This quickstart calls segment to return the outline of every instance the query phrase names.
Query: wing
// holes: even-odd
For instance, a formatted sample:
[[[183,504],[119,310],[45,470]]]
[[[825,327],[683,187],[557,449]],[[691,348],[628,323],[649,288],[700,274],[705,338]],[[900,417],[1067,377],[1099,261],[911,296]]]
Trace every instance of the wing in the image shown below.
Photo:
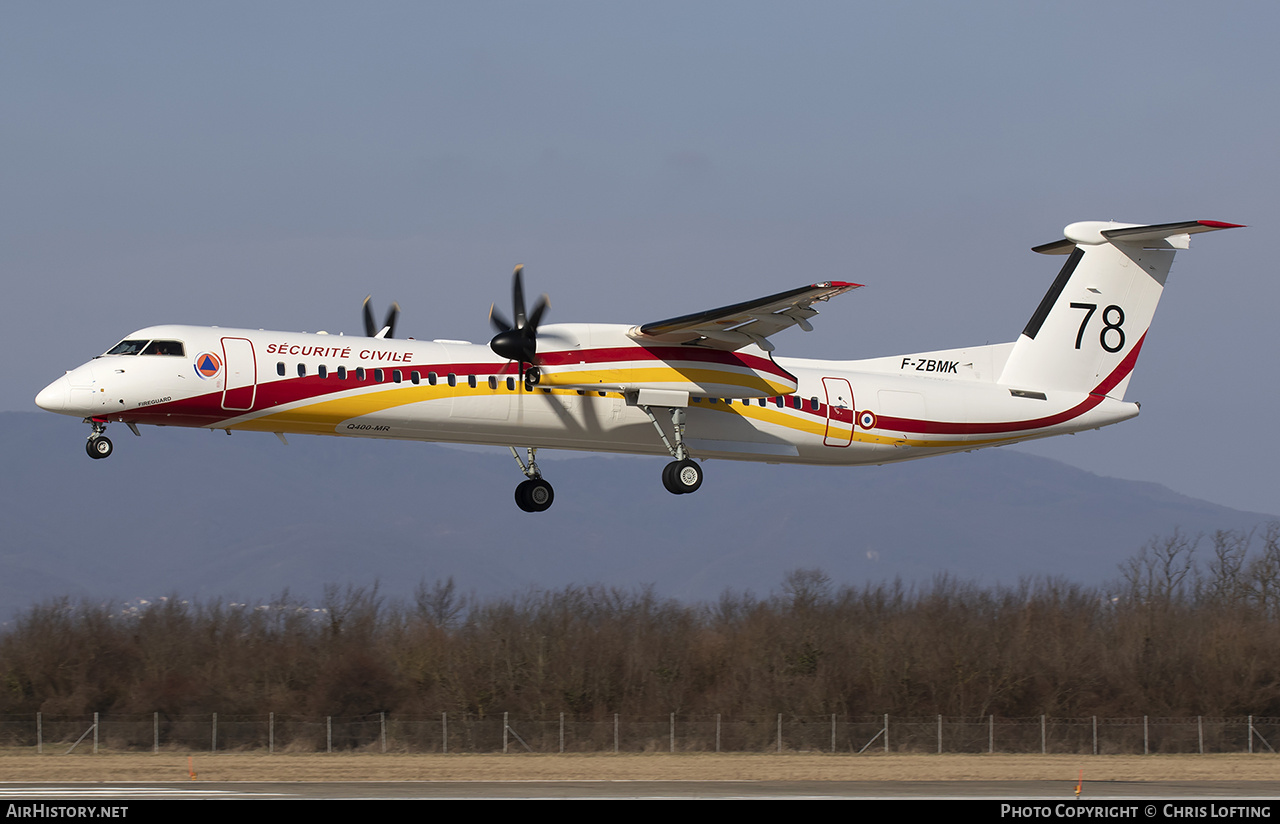
[[[646,324],[632,330],[628,336],[642,343],[684,344],[731,351],[754,343],[769,353],[775,348],[768,339],[771,335],[797,324],[806,331],[812,331],[808,320],[819,313],[811,305],[817,301],[823,301],[860,287],[861,284],[845,282],[824,282],[733,305]]]

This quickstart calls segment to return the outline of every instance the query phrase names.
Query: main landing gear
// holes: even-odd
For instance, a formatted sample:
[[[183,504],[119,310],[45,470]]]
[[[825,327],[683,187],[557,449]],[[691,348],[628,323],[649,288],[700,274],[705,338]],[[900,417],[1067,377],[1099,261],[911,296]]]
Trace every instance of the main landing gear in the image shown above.
[[[701,466],[691,458],[684,442],[686,412],[684,408],[670,408],[674,438],[674,445],[667,437],[649,405],[638,405],[650,419],[664,444],[674,460],[663,467],[662,478],[664,487],[673,494],[685,494],[697,491],[701,486],[704,476]],[[527,461],[522,458],[515,447],[509,448],[526,479],[517,486],[514,496],[517,505],[525,512],[541,512],[549,509],[554,500],[554,489],[542,476],[536,461],[537,447],[527,447]]]
[[[92,431],[86,443],[86,452],[92,459],[100,459],[109,457],[113,451],[113,445],[110,439],[105,436],[105,421],[90,419],[88,421],[92,426]]]
[[[549,509],[554,500],[554,492],[552,487],[542,476],[536,462],[536,448],[532,447],[527,448],[528,462],[522,459],[515,448],[511,446],[511,452],[527,479],[518,485],[514,495],[517,506],[524,512],[541,512]]]
[[[700,465],[690,458],[688,450],[684,443],[686,409],[679,407],[670,408],[675,445],[669,441],[649,406],[641,405],[640,407],[650,419],[668,451],[675,460],[665,466],[662,473],[663,486],[673,494],[685,494],[697,491],[701,486],[704,474]]]
[[[692,493],[700,487],[703,477],[703,473],[700,466],[692,460],[687,459],[680,461],[673,461],[665,466],[662,473],[662,478],[664,486],[668,491],[674,494]]]

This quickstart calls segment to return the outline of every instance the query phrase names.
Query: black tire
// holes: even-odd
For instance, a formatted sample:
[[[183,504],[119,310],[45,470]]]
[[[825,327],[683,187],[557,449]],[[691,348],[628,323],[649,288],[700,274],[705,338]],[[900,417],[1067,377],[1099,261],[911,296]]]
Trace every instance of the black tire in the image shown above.
[[[663,477],[664,486],[675,494],[686,494],[694,492],[701,486],[704,476],[701,467],[692,460],[686,460],[670,463],[664,468]]]
[[[86,452],[91,458],[98,459],[109,457],[113,451],[113,443],[105,436],[96,436],[89,439],[86,444]]]
[[[514,495],[515,501],[517,505],[522,511],[529,512],[533,511],[528,496],[528,488],[531,482],[527,480],[522,482],[516,487]]]
[[[672,461],[664,466],[662,473],[662,481],[664,486],[671,494],[682,494],[682,490],[678,488],[677,483],[674,477],[675,470],[680,462]]]
[[[549,508],[554,500],[554,491],[550,484],[542,479],[530,479],[519,484],[515,491],[515,501],[521,510],[527,512],[542,512]]]

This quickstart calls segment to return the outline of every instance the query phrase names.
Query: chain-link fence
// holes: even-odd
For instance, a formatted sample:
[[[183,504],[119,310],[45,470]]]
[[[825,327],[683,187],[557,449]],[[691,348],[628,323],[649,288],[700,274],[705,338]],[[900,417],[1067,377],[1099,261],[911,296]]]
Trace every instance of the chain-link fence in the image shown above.
[[[94,715],[80,716],[0,715],[0,746],[48,753],[181,750],[193,751],[469,753],[519,752],[550,753],[651,752],[1026,753],[1133,754],[1274,752],[1273,744],[1280,736],[1280,717],[1003,718],[999,717],[795,716],[778,715],[743,718],[671,715],[656,717],[615,715],[586,719],[562,715],[529,719],[506,714],[441,713],[434,716],[370,715],[355,717],[305,717],[272,713],[264,716],[204,715]]]

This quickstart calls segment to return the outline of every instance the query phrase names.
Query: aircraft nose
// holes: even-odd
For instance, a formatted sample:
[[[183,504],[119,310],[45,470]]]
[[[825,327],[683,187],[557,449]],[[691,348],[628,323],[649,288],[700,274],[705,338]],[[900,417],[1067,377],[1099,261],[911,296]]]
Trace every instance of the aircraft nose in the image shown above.
[[[65,374],[47,386],[36,396],[35,401],[38,406],[46,411],[57,412],[67,409],[70,401],[70,384]]]

